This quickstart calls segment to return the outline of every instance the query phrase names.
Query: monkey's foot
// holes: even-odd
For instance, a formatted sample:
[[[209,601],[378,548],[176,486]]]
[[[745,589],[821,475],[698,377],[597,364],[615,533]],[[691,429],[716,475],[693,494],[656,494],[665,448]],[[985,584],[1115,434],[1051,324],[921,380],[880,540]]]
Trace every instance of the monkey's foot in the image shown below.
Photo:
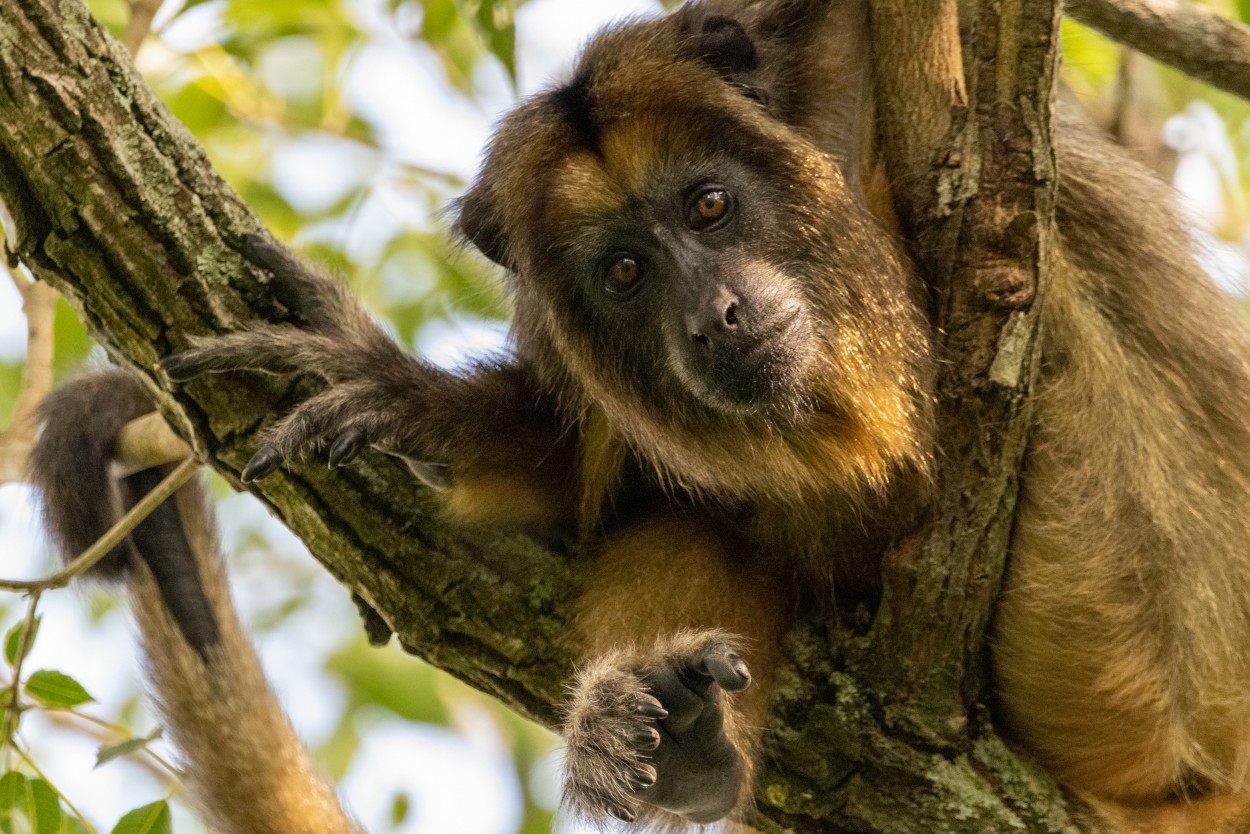
[[[565,800],[575,812],[594,819],[606,815],[631,823],[651,805],[699,824],[724,818],[737,804],[744,774],[743,758],[723,729],[727,704],[723,693],[741,690],[750,683],[750,673],[729,637],[717,632],[690,632],[660,642],[647,658],[617,653],[596,660],[578,675],[564,725],[564,735],[567,746]]]

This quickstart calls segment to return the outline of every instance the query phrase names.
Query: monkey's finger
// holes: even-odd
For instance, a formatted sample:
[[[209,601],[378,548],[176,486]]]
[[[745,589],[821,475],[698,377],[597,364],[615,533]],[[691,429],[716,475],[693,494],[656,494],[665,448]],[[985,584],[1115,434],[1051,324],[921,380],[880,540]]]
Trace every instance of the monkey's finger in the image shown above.
[[[243,483],[250,483],[263,479],[276,471],[284,459],[277,449],[270,446],[262,446],[249,460],[239,476]]]
[[[247,370],[271,373],[283,373],[302,368],[317,372],[327,366],[327,358],[341,354],[342,345],[326,337],[300,330],[288,325],[262,325],[215,337],[192,338],[190,350],[163,358],[161,365],[171,381],[184,382],[206,373]]]
[[[242,252],[247,260],[272,275],[271,288],[275,297],[287,308],[299,314],[312,329],[332,333],[343,333],[351,328],[352,322],[360,322],[358,305],[342,283],[306,264],[280,244],[261,234],[249,234],[244,237]]]
[[[635,765],[630,775],[630,781],[636,788],[645,789],[652,787],[656,784],[658,777],[658,772],[654,766],[643,763]]]
[[[308,268],[283,246],[275,242],[265,235],[258,233],[249,233],[243,237],[242,253],[249,262],[271,273],[287,272],[305,272]]]
[[[697,672],[710,678],[727,691],[737,691],[745,688],[751,683],[751,676],[745,661],[735,653],[718,649],[709,652],[695,668]]]
[[[650,694],[640,693],[637,697],[637,702],[636,711],[646,720],[662,720],[668,717],[669,713],[663,706],[659,700]]]
[[[644,752],[652,751],[659,747],[661,741],[661,737],[659,733],[654,727],[648,726],[642,726],[631,731],[629,737],[631,744],[637,750]]]
[[[328,437],[340,437],[354,423],[356,413],[365,395],[362,384],[343,384],[333,386],[306,400],[267,430],[262,437],[265,445],[272,448],[284,461],[300,457],[313,450],[322,447]]]

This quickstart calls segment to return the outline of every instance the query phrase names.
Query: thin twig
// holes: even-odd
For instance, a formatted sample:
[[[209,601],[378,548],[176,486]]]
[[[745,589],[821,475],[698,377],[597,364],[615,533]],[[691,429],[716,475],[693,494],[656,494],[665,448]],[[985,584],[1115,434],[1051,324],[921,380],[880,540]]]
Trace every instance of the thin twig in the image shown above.
[[[186,458],[154,488],[139,501],[100,538],[95,543],[56,574],[41,580],[0,580],[0,590],[37,594],[66,586],[74,579],[87,571],[107,555],[119,544],[160,504],[190,480],[199,465],[195,458]]]
[[[75,806],[64,792],[58,788],[54,782],[41,770],[30,755],[19,745],[14,744],[14,749],[19,756],[32,771],[50,787],[78,822],[82,824],[89,834],[97,834],[97,830],[85,817],[79,809]]]
[[[153,412],[128,422],[118,433],[114,450],[115,461],[122,467],[121,477],[145,469],[178,462],[192,455],[191,450],[185,442],[175,434],[159,412]]]
[[[130,16],[121,41],[133,59],[137,54],[147,35],[151,30],[152,21],[162,5],[162,0],[131,0],[129,7]]]
[[[1197,3],[1153,0],[1066,0],[1065,13],[1084,24],[1159,61],[1207,83],[1250,101],[1250,27],[1226,18]]]
[[[33,641],[35,619],[42,591],[35,590],[30,595],[27,614],[23,623],[21,637],[12,666],[12,678],[9,688],[9,699],[5,709],[2,735],[0,735],[0,746],[6,751],[14,749],[13,738],[22,708],[20,693],[22,682],[21,673],[25,658]]]
[[[27,348],[19,391],[9,427],[0,432],[0,484],[24,479],[26,462],[35,437],[36,429],[35,412],[39,403],[52,388],[53,372],[55,306],[58,295],[52,287],[42,282],[28,280],[16,267],[7,267],[8,272],[21,297],[27,322]]]
[[[58,709],[44,708],[40,710],[47,719],[60,726],[88,734],[103,745],[117,742],[112,736],[121,736],[120,741],[128,741],[135,737],[125,728],[71,708]],[[181,783],[182,773],[173,763],[151,749],[146,745],[124,756],[127,760],[145,769],[155,777],[167,782]],[[93,725],[89,728],[79,726],[75,721]],[[142,753],[145,759],[135,758],[134,753]]]

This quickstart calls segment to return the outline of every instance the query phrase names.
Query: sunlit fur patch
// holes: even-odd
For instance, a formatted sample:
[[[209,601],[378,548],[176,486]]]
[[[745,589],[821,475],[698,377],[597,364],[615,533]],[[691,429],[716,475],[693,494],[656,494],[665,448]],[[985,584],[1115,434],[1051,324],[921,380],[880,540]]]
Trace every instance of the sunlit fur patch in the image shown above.
[[[580,225],[601,217],[608,217],[621,210],[626,201],[626,194],[610,176],[599,157],[587,151],[577,151],[570,155],[560,168],[552,174],[552,192],[559,216],[566,218],[577,217]]]
[[[880,379],[860,381],[854,392],[854,408],[827,407],[807,414],[798,422],[725,418],[712,420],[700,409],[701,430],[691,430],[692,413],[678,402],[665,412],[649,408],[608,380],[591,359],[596,349],[587,335],[555,327],[562,355],[567,357],[572,374],[585,386],[587,395],[602,409],[606,421],[635,449],[643,453],[662,483],[696,494],[787,501],[835,490],[849,497],[882,492],[902,465],[925,469],[924,427],[916,422],[916,405],[905,388]],[[847,402],[848,391],[836,390],[836,402]],[[827,381],[836,387],[837,377]]]
[[[641,196],[651,182],[671,161],[695,147],[692,132],[657,114],[643,114],[634,118],[618,121],[602,133],[597,150],[576,150],[569,155],[552,175],[552,220],[558,228],[572,232],[601,218],[613,216],[624,208],[630,199]]]

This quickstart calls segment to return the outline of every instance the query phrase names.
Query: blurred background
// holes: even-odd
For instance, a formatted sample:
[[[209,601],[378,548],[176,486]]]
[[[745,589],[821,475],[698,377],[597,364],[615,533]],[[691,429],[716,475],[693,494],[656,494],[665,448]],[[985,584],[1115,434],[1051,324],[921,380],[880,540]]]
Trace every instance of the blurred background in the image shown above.
[[[121,37],[135,10],[159,7],[135,59],[142,74],[207,149],[218,169],[278,236],[342,275],[398,340],[441,364],[453,366],[470,353],[503,346],[508,309],[492,265],[449,244],[445,208],[472,175],[493,122],[519,98],[560,77],[583,41],[603,24],[628,15],[659,13],[657,0],[189,0],[89,1],[93,12]],[[369,649],[348,596],[258,503],[214,482],[221,533],[239,604],[275,686],[296,724],[369,832],[416,834],[539,834],[577,830],[556,814],[560,762],[555,737],[397,649]],[[62,688],[23,716],[15,748],[3,752],[0,763],[38,780],[38,789],[22,788],[31,806],[59,794],[58,827],[26,827],[0,778],[0,830],[54,832],[149,830],[118,822],[129,810],[170,799],[175,832],[201,832],[167,766],[173,757],[142,694],[141,671],[125,609],[116,594],[89,588],[47,593],[39,604],[40,625],[22,675],[54,670],[65,675],[40,678]],[[1250,106],[1137,56],[1070,22],[1064,22],[1064,92],[1180,190],[1193,218],[1194,239],[1214,279],[1239,298],[1250,294]],[[37,578],[54,571],[28,486],[0,478],[0,576]],[[28,339],[17,279],[0,276],[0,426],[8,425],[18,394]],[[56,304],[54,374],[63,380],[104,359],[63,301]],[[21,596],[0,594],[0,628],[21,624],[29,608]],[[1250,22],[1250,0],[1211,2],[1221,13]],[[16,644],[13,631],[5,643],[10,685]]]

